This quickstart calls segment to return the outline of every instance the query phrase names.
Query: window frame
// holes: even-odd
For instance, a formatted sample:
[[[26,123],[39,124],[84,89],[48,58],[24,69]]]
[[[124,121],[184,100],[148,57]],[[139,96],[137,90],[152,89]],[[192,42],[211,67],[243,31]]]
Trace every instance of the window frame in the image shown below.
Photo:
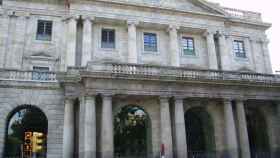
[[[100,44],[100,48],[103,49],[112,49],[112,50],[116,49],[117,45],[116,44],[116,29],[112,28],[101,28]],[[113,44],[112,42],[113,47],[106,47],[106,44],[110,45],[110,42],[109,43],[108,41],[110,41],[110,35],[108,32],[110,31],[113,31],[113,36],[114,34],[113,40]],[[107,33],[107,42],[105,42],[103,42],[103,31],[108,31]]]
[[[144,31],[142,34],[142,38],[143,50],[144,54],[158,54],[159,52],[159,36],[157,32],[148,31]],[[155,35],[155,42],[156,40],[155,45],[156,43],[155,47],[155,50],[146,50],[145,47],[146,46],[145,43],[145,34],[151,34]]]
[[[180,39],[181,47],[182,56],[197,56],[195,44],[195,38],[190,36],[186,36],[185,35],[181,36],[181,41]],[[188,49],[185,49],[185,46],[183,40],[191,40],[192,42],[193,53],[191,54],[186,54],[185,51],[186,50]],[[187,43],[187,48],[188,46],[188,41]]]
[[[38,19],[37,22],[36,38],[37,41],[44,41],[48,42],[52,41],[53,31],[53,21],[51,20],[46,20]],[[39,27],[40,23],[43,23],[43,31],[44,32],[40,33],[40,25]],[[48,34],[48,26],[47,28],[48,22],[51,26],[50,27],[50,31]]]
[[[247,54],[245,44],[246,43],[242,40],[233,40],[233,50],[235,57],[245,59],[247,58]],[[242,45],[240,48],[240,44]]]

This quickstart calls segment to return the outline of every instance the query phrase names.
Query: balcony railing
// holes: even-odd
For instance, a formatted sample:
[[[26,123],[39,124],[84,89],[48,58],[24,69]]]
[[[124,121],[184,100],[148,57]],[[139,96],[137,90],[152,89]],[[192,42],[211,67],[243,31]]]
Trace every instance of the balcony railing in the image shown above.
[[[101,65],[92,65],[89,67],[89,71],[98,72],[106,72],[118,77],[130,77],[152,79],[156,79],[161,80],[159,79],[186,80],[197,80],[202,81],[204,80],[209,81],[221,80],[235,82],[233,81],[242,82],[240,81],[256,83],[275,84],[280,84],[280,75],[252,73],[242,72],[226,71],[206,70],[191,69],[174,67],[162,66],[155,66],[135,64],[108,63]]]
[[[224,7],[224,9],[223,7],[224,11],[228,13],[231,17],[235,18],[239,18],[253,21],[257,21],[261,22],[262,21],[261,14],[256,12],[249,11],[239,10],[241,9],[228,8]]]
[[[0,69],[0,80],[7,80],[24,81],[29,81],[46,82],[57,82],[56,75],[56,73],[54,72],[46,72],[34,71],[30,71],[14,70]]]

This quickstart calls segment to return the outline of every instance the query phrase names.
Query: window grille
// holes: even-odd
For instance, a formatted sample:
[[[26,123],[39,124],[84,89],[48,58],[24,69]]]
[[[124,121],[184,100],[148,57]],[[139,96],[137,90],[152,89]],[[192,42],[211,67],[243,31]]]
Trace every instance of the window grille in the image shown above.
[[[36,39],[39,40],[47,41],[51,41],[52,31],[52,21],[38,20],[37,32]]]
[[[195,55],[194,39],[190,37],[182,37],[182,43],[183,55]]]
[[[155,52],[157,52],[157,35],[154,33],[144,33],[144,51]]]
[[[113,48],[111,49],[115,48],[115,30],[111,29],[102,29],[101,45],[102,48]]]
[[[234,49],[234,54],[235,52],[236,57],[245,58],[246,58],[246,54],[244,44],[244,42],[242,41],[235,40],[233,45]]]
[[[49,72],[48,74],[49,70],[49,67],[44,67],[34,66],[33,69],[32,76],[32,80],[36,80],[45,81],[49,79]]]

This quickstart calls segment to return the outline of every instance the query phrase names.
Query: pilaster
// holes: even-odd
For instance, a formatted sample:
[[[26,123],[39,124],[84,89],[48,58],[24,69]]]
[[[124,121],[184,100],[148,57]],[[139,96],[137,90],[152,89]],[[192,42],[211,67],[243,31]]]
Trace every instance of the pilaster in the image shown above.
[[[209,62],[209,69],[216,70],[218,69],[217,55],[216,52],[214,38],[214,33],[213,33],[209,31],[205,32],[204,36],[206,37],[207,45],[208,58]]]
[[[84,21],[83,22],[83,39],[82,46],[83,44],[82,51],[82,66],[86,66],[88,62],[92,60],[92,56],[93,50],[92,44],[93,38],[92,40],[93,34],[92,36],[93,30],[92,32],[93,28],[93,22],[94,18],[89,17],[85,17]]]
[[[136,63],[138,62],[137,45],[137,37],[136,26],[137,26],[139,22],[137,21],[133,21],[129,20],[127,21],[128,27],[128,63]]]
[[[180,28],[178,26],[174,26],[173,25],[169,26],[169,45],[171,57],[170,56],[171,62],[170,60],[171,66],[178,66],[176,67],[180,66],[180,53],[178,41],[178,34],[177,30]]]
[[[65,65],[70,66],[75,66],[76,62],[76,43],[77,27],[77,17],[69,17],[67,20],[68,26],[67,35],[66,33],[67,44],[66,61],[67,64]]]

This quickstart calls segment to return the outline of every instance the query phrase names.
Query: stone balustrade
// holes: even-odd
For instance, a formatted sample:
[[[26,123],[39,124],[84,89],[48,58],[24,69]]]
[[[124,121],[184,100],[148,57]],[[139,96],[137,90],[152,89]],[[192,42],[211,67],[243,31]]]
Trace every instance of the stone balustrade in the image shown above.
[[[46,82],[57,82],[56,75],[56,73],[54,72],[48,72],[30,71],[17,70],[5,69],[0,69],[0,80],[6,80],[11,81],[9,80],[22,81],[29,81]]]
[[[261,14],[256,12],[248,11],[241,10],[239,9],[229,8],[223,7],[224,11],[228,13],[231,17],[235,18],[239,18],[253,21],[260,21],[260,22],[262,21]]]

